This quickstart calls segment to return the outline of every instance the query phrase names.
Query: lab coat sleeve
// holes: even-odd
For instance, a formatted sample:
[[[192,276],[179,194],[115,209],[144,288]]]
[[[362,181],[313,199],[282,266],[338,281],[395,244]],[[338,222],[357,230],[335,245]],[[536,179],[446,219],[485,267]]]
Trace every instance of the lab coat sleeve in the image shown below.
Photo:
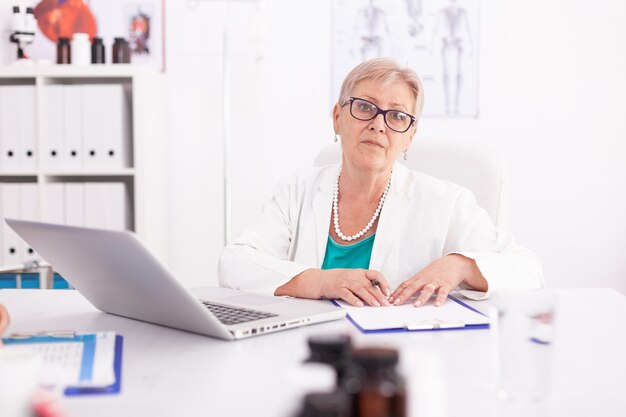
[[[294,262],[290,258],[290,251],[298,223],[299,204],[297,177],[282,181],[278,186],[271,200],[264,205],[261,216],[254,227],[246,231],[233,243],[226,246],[220,259],[218,271],[220,286],[265,294],[273,296],[275,289],[284,284],[294,277],[312,266]]]
[[[446,243],[446,254],[457,253],[474,260],[482,274],[488,282],[488,288],[487,292],[472,291],[462,287],[460,291],[466,297],[478,300],[487,298],[497,292],[512,290],[530,290],[543,288],[545,284],[541,264],[537,256],[531,251],[517,245],[511,234],[496,228],[486,211],[479,207],[472,193],[468,190],[462,189],[459,193],[453,213]]]

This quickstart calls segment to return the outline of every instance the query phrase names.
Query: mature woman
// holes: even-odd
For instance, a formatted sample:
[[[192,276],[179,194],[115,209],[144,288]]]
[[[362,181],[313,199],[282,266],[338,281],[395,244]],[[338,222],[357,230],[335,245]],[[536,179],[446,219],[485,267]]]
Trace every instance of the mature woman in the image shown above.
[[[450,292],[458,287],[469,297],[479,299],[504,289],[535,289],[544,286],[540,263],[533,253],[517,246],[511,236],[496,228],[485,211],[479,207],[470,191],[454,184],[412,171],[396,161],[401,153],[406,157],[416,130],[424,99],[421,81],[411,69],[400,67],[391,59],[379,58],[361,63],[348,74],[333,110],[335,141],[340,137],[343,154],[341,165],[306,169],[279,184],[272,199],[266,204],[258,223],[225,249],[220,260],[219,279],[223,286],[252,291],[314,299],[324,298],[341,299],[355,306],[399,305],[411,300],[415,306],[423,305],[436,293],[434,304],[440,306]]]

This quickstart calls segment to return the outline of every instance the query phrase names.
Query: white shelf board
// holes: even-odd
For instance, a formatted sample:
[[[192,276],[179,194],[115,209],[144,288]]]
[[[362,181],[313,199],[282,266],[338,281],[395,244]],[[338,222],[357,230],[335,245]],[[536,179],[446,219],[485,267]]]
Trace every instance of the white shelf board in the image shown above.
[[[62,65],[53,64],[49,65],[19,66],[0,66],[0,79],[7,78],[33,78],[37,77],[80,78],[127,78],[142,74],[158,73],[158,71],[152,67],[135,64],[104,64],[80,66],[76,65]]]

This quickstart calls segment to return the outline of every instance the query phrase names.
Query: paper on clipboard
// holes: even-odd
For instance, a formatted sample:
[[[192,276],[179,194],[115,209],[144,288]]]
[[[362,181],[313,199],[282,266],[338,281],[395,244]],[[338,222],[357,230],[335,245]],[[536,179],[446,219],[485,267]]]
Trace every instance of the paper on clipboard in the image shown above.
[[[92,334],[75,335],[71,337],[39,336],[27,338],[5,339],[5,349],[12,349],[36,354],[42,358],[42,370],[40,380],[40,386],[54,388],[75,387],[79,388],[102,387],[114,384],[116,380],[113,364],[115,356],[115,332],[101,332]]]
[[[342,301],[336,302],[345,309],[351,321],[363,331],[406,330],[426,330],[459,328],[480,326],[485,327],[489,322],[488,317],[472,309],[455,298],[450,296],[448,300],[439,307],[428,304],[417,308],[413,306],[414,299],[408,300],[403,306],[373,307],[368,306],[362,307],[354,307]]]

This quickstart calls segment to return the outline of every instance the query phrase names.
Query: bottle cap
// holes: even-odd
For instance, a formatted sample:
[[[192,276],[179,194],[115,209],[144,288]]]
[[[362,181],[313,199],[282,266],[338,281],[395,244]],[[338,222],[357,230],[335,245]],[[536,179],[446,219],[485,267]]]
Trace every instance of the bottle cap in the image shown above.
[[[126,43],[128,42],[124,39],[126,38],[119,37],[115,37],[114,39],[115,43]]]
[[[33,14],[34,12],[32,7],[27,7],[26,12],[28,14]]]
[[[20,9],[19,6],[13,6],[13,13],[20,13]]]
[[[58,39],[58,43],[61,44],[69,44],[70,41],[69,38],[65,37],[59,37]]]
[[[338,335],[334,336],[313,336],[308,339],[308,343],[310,350],[310,356],[307,360],[307,362],[318,362],[330,364],[334,364],[346,360],[350,353],[351,347],[351,341],[349,335]]]
[[[362,348],[354,351],[353,354],[353,361],[358,365],[364,368],[383,368],[397,365],[399,359],[399,355],[397,350],[389,348]]]
[[[101,44],[103,43],[103,39],[100,37],[94,37],[92,41],[95,44]]]

